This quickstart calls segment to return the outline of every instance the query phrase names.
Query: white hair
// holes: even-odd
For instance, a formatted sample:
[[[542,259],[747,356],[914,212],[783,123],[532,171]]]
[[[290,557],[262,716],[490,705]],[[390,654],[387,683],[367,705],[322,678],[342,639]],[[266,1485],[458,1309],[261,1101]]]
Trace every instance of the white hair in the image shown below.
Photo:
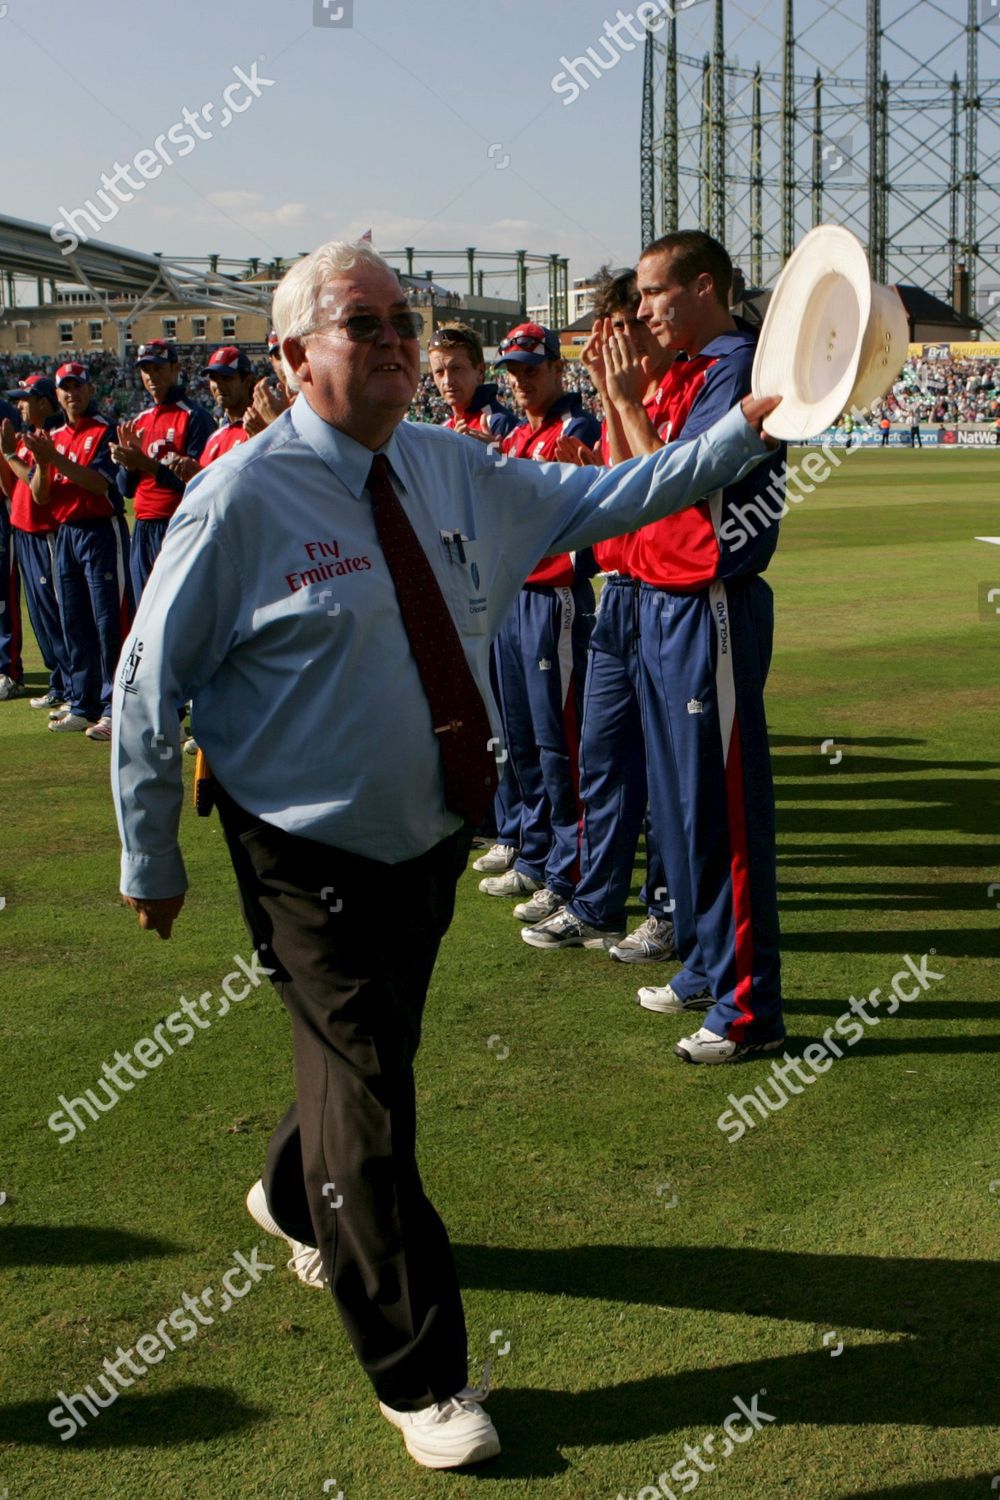
[[[341,276],[359,264],[379,268],[396,278],[399,273],[366,241],[350,242],[334,240],[322,245],[291,267],[277,287],[272,302],[272,324],[278,336],[280,347],[289,336],[301,338],[317,329],[323,319],[325,302],[324,289],[330,279]],[[298,384],[282,352],[285,381],[291,390],[298,390]]]

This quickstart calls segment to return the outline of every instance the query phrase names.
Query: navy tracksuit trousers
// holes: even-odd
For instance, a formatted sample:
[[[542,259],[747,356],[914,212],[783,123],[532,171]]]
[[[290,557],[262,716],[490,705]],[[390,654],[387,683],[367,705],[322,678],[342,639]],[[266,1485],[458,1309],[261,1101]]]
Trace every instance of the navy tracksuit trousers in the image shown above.
[[[498,636],[498,658],[510,758],[522,798],[520,854],[514,868],[568,900],[578,880],[579,804],[579,736],[587,647],[594,620],[594,594],[588,579],[567,587],[526,584]]]
[[[114,674],[124,639],[135,610],[128,568],[129,535],[123,516],[99,520],[62,523],[57,536],[58,592],[68,652],[71,687],[69,697],[72,712],[93,720],[110,714]]]
[[[647,799],[645,749],[639,693],[639,582],[624,574],[610,574],[605,582],[590,643],[580,741],[580,798],[584,809],[579,854],[580,878],[567,909],[586,924],[603,930],[623,930],[638,841],[645,815]],[[647,876],[642,898],[649,911],[662,915],[670,910],[665,873],[652,833],[647,829]]]
[[[650,817],[667,872],[681,972],[670,984],[682,999],[707,986],[716,1001],[702,1024],[736,1043],[763,1040],[782,1030],[774,797],[763,697],[773,638],[773,595],[763,578],[752,576],[713,584],[694,593],[677,593],[643,584],[640,593],[640,677],[646,738]]]
[[[16,562],[22,580],[29,618],[45,665],[49,672],[49,690],[60,699],[68,701],[70,690],[69,658],[59,607],[56,578],[57,568],[56,549],[57,531],[27,532],[15,528],[13,533]]]

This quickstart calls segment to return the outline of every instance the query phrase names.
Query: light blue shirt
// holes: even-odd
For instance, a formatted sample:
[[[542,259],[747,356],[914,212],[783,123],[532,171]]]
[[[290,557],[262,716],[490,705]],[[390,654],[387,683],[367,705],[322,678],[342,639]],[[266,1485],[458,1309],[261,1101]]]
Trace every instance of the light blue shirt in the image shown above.
[[[212,464],[189,485],[167,533],[122,654],[113,707],[112,781],[123,848],[122,892],[138,897],[165,898],[187,888],[177,834],[183,793],[177,706],[191,701],[193,732],[220,783],[249,813],[290,832],[392,864],[419,855],[460,826],[444,804],[442,767],[430,711],[377,537],[365,484],[374,454],[316,415],[302,396],[266,432]],[[681,509],[746,472],[768,451],[736,408],[701,437],[610,469],[506,459],[479,442],[437,427],[402,422],[384,447],[396,489],[441,587],[498,737],[499,719],[490,690],[489,648],[528,574],[542,556],[585,547]]]

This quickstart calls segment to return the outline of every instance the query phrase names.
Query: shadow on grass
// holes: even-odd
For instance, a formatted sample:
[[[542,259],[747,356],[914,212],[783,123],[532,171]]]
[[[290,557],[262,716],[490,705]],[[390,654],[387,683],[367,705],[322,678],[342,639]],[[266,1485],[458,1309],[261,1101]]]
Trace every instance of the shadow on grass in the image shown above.
[[[965,1478],[939,1479],[917,1484],[875,1490],[853,1491],[848,1495],[841,1496],[839,1500],[964,1500],[981,1499],[991,1493],[990,1482],[996,1475],[989,1472]]]
[[[26,1225],[12,1224],[0,1231],[0,1266],[39,1266],[112,1264],[175,1255],[183,1246],[161,1239],[103,1227]]]
[[[0,1407],[0,1443],[50,1445],[63,1449],[72,1444],[75,1449],[85,1446],[107,1448],[177,1446],[186,1443],[205,1442],[231,1435],[267,1419],[271,1414],[263,1409],[244,1403],[235,1391],[219,1387],[190,1386],[155,1395],[122,1393],[113,1404],[93,1417],[81,1401],[73,1406],[87,1424],[74,1437],[62,1439],[64,1428],[56,1429],[48,1422],[48,1413],[57,1405],[57,1396]],[[75,1387],[66,1393],[73,1398],[79,1388]],[[106,1392],[100,1387],[99,1394],[107,1401]]]
[[[824,842],[798,844],[782,839],[778,845],[778,864],[797,864],[824,868],[835,861],[843,869],[850,867],[865,869],[894,867],[919,867],[931,870],[941,867],[959,867],[988,870],[997,863],[989,858],[995,852],[982,844],[942,843],[862,843],[858,841],[839,843]],[[976,831],[982,833],[990,831],[981,827]]]
[[[498,1388],[490,1400],[501,1431],[510,1434],[495,1477],[552,1475],[566,1467],[560,1448],[625,1445],[694,1427],[716,1432],[739,1396],[784,1423],[839,1427],[866,1424],[968,1428],[996,1419],[995,1354],[986,1336],[983,1308],[994,1305],[997,1272],[989,1262],[811,1255],[749,1248],[603,1245],[544,1250],[459,1246],[459,1273],[466,1286],[594,1300],[593,1338],[600,1341],[602,1321],[615,1322],[608,1301],[814,1324],[815,1335],[803,1330],[804,1351],[711,1369],[686,1370],[582,1391],[560,1390],[559,1366],[552,1367],[550,1389]],[[897,1335],[893,1342],[852,1344],[850,1329],[875,1329]],[[632,1490],[650,1480],[625,1468],[613,1482]],[[823,1330],[845,1345],[841,1356],[822,1346]],[[900,1496],[945,1493],[919,1487],[899,1489]],[[665,1345],[670,1346],[670,1318],[662,1322]]]
[[[879,747],[894,748],[923,745],[927,743],[924,739],[899,737],[870,737],[849,736],[840,738],[837,742],[842,745],[857,745],[869,747]],[[774,748],[805,746],[815,747],[817,751],[824,736],[779,734],[771,733],[769,737],[770,745]]]
[[[892,1020],[893,1024],[906,1021],[919,1022],[923,1019],[954,1021],[959,1019],[976,1020],[1000,1019],[1000,1001],[947,1000],[937,1001],[923,998],[914,1003],[912,1008],[900,1009]],[[786,996],[782,1003],[785,1016],[808,1014],[836,1018],[847,1009],[847,996],[842,1000],[800,998],[790,999]]]
[[[928,911],[965,911],[979,915],[997,907],[995,901],[988,901],[986,881],[911,882],[886,880],[876,882],[824,880],[820,891],[813,882],[796,884],[785,876],[779,883],[779,903],[786,912],[821,910],[846,910],[915,912]],[[837,899],[839,895],[856,898],[852,900]]]
[[[925,954],[933,955],[929,960],[932,965],[935,957],[997,957],[997,931],[986,926],[937,929],[922,924],[918,927],[884,930],[862,930],[856,927],[843,930],[820,928],[813,931],[781,931],[781,946],[783,951],[830,953],[838,952],[875,954],[884,955],[889,971],[885,978],[891,978],[892,968],[898,968],[901,955],[908,952],[917,958]]]

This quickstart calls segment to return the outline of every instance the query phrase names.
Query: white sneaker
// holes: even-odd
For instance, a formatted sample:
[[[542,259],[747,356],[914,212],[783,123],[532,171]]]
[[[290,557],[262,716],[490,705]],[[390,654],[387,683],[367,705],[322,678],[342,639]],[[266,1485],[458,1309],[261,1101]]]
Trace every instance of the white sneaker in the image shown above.
[[[50,720],[47,727],[49,731],[59,733],[86,732],[91,726],[91,722],[85,716],[69,712]]]
[[[196,756],[198,752],[199,747],[196,741],[193,737],[189,736],[184,741],[182,748],[183,754],[191,756]]]
[[[648,1010],[660,1013],[681,1013],[687,1011],[708,1010],[714,1005],[714,999],[707,988],[697,991],[688,997],[680,998],[669,984],[658,987],[643,987],[637,991],[637,1000],[640,1005]]]
[[[703,1027],[691,1036],[684,1038],[674,1046],[674,1052],[685,1062],[707,1064],[734,1063],[748,1057],[776,1051],[785,1045],[786,1038],[784,1032],[779,1036],[763,1042],[746,1044],[734,1043]]]
[[[552,916],[563,908],[565,899],[547,888],[538,889],[528,901],[520,903],[513,908],[513,917],[532,925]]]
[[[29,700],[29,705],[32,709],[47,708],[58,714],[68,711],[70,707],[69,703],[50,690],[42,696],[34,697]]]
[[[387,1420],[402,1431],[407,1451],[416,1462],[429,1468],[444,1469],[479,1463],[500,1454],[500,1443],[495,1427],[483,1408],[464,1390],[456,1395],[415,1412],[401,1412],[380,1401],[380,1410]]]
[[[478,872],[485,874],[497,874],[504,873],[512,867],[517,857],[518,851],[510,846],[497,843],[491,846],[488,851],[472,862],[472,868]]]
[[[112,738],[112,721],[110,716],[104,714],[97,722],[86,729],[84,734],[90,739],[96,741],[105,741],[109,742]]]
[[[541,889],[540,884],[511,867],[505,874],[487,878],[479,882],[479,890],[485,894],[498,897],[513,897],[531,894]]]
[[[27,696],[30,690],[20,683],[15,682],[11,677],[5,674],[0,674],[0,701],[11,700]]]
[[[676,957],[675,937],[673,924],[668,918],[650,914],[634,932],[609,948],[611,959],[627,963],[650,963]]]
[[[524,927],[521,932],[522,940],[531,946],[541,949],[557,949],[569,946],[579,946],[592,949],[605,949],[624,934],[600,930],[585,923],[563,906],[551,916],[535,925]]]
[[[313,1288],[327,1288],[328,1282],[323,1270],[321,1255],[318,1248],[300,1242],[285,1234],[272,1216],[268,1207],[262,1181],[258,1179],[247,1194],[246,1203],[248,1211],[257,1224],[268,1233],[286,1240],[292,1251],[292,1256],[286,1264],[304,1285]]]

